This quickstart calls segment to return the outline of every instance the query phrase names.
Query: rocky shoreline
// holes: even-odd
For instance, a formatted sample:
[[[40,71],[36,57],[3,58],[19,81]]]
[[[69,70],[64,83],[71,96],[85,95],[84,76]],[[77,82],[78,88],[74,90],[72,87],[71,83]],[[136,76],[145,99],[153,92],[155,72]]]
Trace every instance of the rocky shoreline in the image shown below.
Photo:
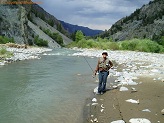
[[[44,53],[45,52],[52,51],[52,49],[39,47],[33,47],[21,48],[17,48],[13,47],[3,46],[5,49],[13,54],[14,55],[9,58],[6,58],[0,57],[0,66],[3,66],[10,63],[20,61],[32,59],[40,59],[40,54]]]
[[[163,74],[164,76],[164,54],[152,53],[141,52],[131,51],[114,51],[108,50],[110,51],[107,51],[109,55],[109,59],[116,62],[118,65],[122,65],[126,68],[122,70],[131,73],[129,74],[133,74],[136,76],[151,76],[158,77],[157,79],[161,80],[164,79]],[[75,50],[79,51],[78,53],[74,53],[73,56],[80,56],[95,57],[101,57],[103,50],[88,49],[84,49],[74,48],[72,49]],[[117,74],[119,74],[118,71]]]

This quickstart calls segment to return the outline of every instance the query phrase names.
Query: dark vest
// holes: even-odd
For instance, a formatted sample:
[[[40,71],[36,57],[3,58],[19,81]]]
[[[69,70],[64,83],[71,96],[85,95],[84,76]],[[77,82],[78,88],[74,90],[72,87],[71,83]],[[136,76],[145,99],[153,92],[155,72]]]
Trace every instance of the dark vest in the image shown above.
[[[109,63],[110,60],[107,58],[106,58],[105,62],[103,58],[100,58],[99,61],[99,68],[103,68],[101,69],[108,71],[110,66]]]

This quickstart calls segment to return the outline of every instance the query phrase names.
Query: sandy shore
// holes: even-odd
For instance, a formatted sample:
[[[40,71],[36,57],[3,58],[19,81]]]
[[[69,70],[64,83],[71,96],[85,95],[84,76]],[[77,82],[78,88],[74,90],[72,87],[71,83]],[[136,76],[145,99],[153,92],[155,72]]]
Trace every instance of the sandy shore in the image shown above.
[[[108,51],[110,59],[116,62],[114,69],[110,71],[110,75],[108,79],[107,87],[108,91],[103,95],[95,95],[90,99],[88,99],[85,107],[84,118],[84,122],[87,123],[97,122],[102,123],[164,123],[164,115],[162,115],[161,110],[164,109],[164,95],[163,91],[164,87],[164,54],[146,53],[141,52],[125,51]],[[72,54],[76,56],[101,57],[102,50],[98,50],[78,49],[79,53]],[[98,91],[95,87],[94,92]]]
[[[48,48],[34,47],[28,47],[27,49],[23,48],[16,48],[4,46],[2,47],[5,47],[7,51],[9,51],[13,53],[13,56],[9,58],[6,58],[0,61],[0,66],[3,66],[10,63],[18,61],[33,59],[40,59],[40,56],[39,55],[45,52],[51,51],[53,50]]]
[[[102,123],[110,123],[114,121],[122,120],[127,123],[129,123],[130,119],[137,118],[143,118],[148,120],[152,123],[163,123],[164,119],[164,117],[161,113],[161,111],[164,107],[163,106],[164,99],[163,88],[164,86],[162,82],[161,84],[161,81],[152,82],[151,78],[141,78],[137,81],[142,81],[143,83],[139,85],[135,86],[133,86],[138,91],[136,92],[127,91],[125,92],[121,92],[117,89],[111,90],[106,93],[103,95],[93,97],[97,99],[97,105],[91,105],[94,103],[91,101],[89,106],[88,107],[89,111],[88,116],[86,120],[86,123],[94,122],[94,121]],[[139,100],[139,104],[135,103],[125,102],[127,101],[124,101],[130,99]],[[131,122],[134,123],[149,123],[147,122]],[[131,86],[124,86],[126,87],[130,90],[131,90]],[[123,123],[121,122],[115,122],[118,123]]]

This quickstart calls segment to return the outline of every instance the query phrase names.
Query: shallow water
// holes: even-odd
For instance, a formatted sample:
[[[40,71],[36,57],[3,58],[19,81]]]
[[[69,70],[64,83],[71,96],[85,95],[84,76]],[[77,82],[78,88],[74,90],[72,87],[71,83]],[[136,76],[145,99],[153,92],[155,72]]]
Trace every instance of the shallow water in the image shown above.
[[[64,49],[59,49],[41,56],[41,60],[30,60],[13,63],[3,67],[0,67],[0,122],[3,123],[78,123],[82,122],[83,118],[83,108],[85,103],[85,99],[89,97],[92,92],[91,92],[97,84],[93,78],[91,77],[92,73],[90,69],[85,61],[83,57],[71,56],[75,51]],[[96,59],[91,58],[87,58],[93,68],[94,68],[96,63]]]

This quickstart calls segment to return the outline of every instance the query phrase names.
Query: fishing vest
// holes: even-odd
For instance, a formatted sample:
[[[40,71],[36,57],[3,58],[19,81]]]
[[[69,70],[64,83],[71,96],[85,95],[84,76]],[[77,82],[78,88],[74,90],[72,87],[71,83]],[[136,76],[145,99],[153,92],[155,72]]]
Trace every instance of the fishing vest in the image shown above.
[[[99,68],[102,68],[104,70],[109,70],[109,65],[110,67],[109,62],[110,60],[108,58],[104,61],[103,57],[102,59],[101,57],[99,60]]]

